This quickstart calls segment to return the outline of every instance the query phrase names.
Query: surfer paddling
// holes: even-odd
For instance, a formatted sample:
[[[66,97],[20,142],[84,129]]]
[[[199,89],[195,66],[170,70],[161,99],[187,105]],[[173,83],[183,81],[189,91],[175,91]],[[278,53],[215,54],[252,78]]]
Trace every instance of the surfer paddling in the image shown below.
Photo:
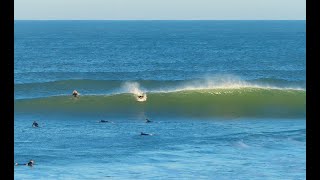
[[[74,90],[72,93],[72,94],[74,97],[78,97],[79,96],[79,92],[78,94],[77,90]]]
[[[29,161],[29,162],[25,164],[20,164],[22,163],[18,164],[20,163],[15,163],[16,166],[20,165],[24,165],[32,167],[34,165],[34,161],[32,160]]]
[[[142,136],[143,135],[147,135],[145,136],[149,135],[153,135],[151,134],[141,132],[140,135]]]
[[[106,120],[101,120],[98,122],[102,123],[106,123],[110,121]]]
[[[148,119],[146,119],[146,123],[148,123],[153,122]]]
[[[38,123],[35,121],[34,121],[32,125],[32,127],[39,127]]]
[[[110,121],[106,120],[101,120],[98,122],[103,123],[108,123]]]
[[[113,121],[105,120],[104,121],[103,119],[97,122],[101,123],[115,123]]]

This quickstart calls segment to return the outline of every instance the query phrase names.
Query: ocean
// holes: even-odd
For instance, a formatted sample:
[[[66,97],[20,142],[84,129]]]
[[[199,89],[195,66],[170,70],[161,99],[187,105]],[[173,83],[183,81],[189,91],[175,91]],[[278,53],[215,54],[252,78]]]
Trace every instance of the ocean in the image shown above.
[[[14,179],[244,179],[306,179],[306,21],[23,21],[15,20],[14,27],[14,163],[26,163],[32,158],[35,162],[34,167],[14,166]],[[79,97],[71,96],[74,89],[80,93]],[[38,121],[39,128],[32,128],[33,121]],[[150,134],[142,137],[141,132]],[[146,118],[152,121],[146,124]],[[107,123],[100,122],[107,119]]]

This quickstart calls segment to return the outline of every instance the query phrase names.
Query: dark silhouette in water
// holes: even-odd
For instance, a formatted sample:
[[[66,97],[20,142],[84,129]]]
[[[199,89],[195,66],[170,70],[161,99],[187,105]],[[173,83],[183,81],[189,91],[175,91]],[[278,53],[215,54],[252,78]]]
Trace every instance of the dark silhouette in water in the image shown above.
[[[35,121],[34,121],[32,125],[32,127],[39,127],[38,123]]]
[[[98,121],[98,123],[115,123],[113,121],[105,120],[102,120]]]
[[[16,166],[20,165],[24,165],[32,167],[34,165],[34,161],[32,160],[31,159],[28,163],[24,164],[20,163],[19,165],[19,163],[15,163]]]
[[[148,123],[153,122],[148,119],[146,119],[146,123]]]
[[[101,120],[98,122],[103,123],[108,123],[110,121],[106,120]]]
[[[140,135],[151,135],[153,134],[144,133],[142,131]]]

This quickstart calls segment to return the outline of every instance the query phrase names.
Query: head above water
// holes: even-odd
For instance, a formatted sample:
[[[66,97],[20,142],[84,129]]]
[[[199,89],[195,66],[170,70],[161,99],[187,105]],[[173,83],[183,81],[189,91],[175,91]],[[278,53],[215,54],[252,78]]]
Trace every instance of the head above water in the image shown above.
[[[33,166],[34,165],[34,161],[32,160],[31,160],[25,165],[29,166]]]

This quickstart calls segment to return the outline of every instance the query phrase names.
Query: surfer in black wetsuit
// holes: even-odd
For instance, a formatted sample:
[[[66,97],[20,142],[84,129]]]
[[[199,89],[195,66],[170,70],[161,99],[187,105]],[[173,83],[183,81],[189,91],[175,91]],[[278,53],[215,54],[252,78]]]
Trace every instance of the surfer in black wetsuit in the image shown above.
[[[39,127],[37,122],[35,120],[32,125],[32,127]]]
[[[29,161],[29,162],[25,164],[20,164],[22,163],[18,164],[20,163],[15,163],[16,166],[20,165],[24,165],[32,167],[34,165],[34,161],[32,160]]]
[[[74,97],[78,97],[79,95],[79,94],[75,89],[72,94]]]
[[[141,132],[140,136],[141,135],[152,135],[150,134]]]
[[[108,123],[110,121],[106,120],[101,120],[98,122],[103,123]]]
[[[148,119],[146,119],[146,123],[148,123],[153,122]]]
[[[143,95],[139,95],[138,98],[142,99],[144,96]]]

